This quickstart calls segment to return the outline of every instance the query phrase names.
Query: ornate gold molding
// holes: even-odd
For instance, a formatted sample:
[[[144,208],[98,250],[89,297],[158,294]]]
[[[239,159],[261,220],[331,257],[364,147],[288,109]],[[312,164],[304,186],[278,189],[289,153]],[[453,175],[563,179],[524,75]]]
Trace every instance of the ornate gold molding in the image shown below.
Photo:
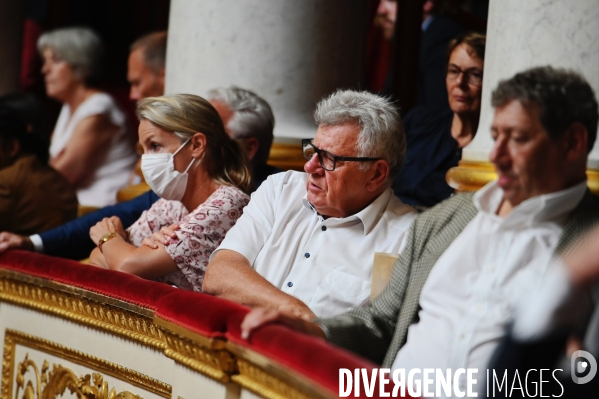
[[[250,363],[240,359],[237,362],[239,368],[240,374],[232,376],[233,381],[259,395],[268,399],[307,399],[312,398],[303,394],[299,391],[295,389],[267,373]]]
[[[190,368],[221,382],[230,382],[230,374],[235,373],[235,363],[231,354],[225,350],[225,344],[224,340],[207,338],[198,334],[195,334],[180,326],[163,319],[156,317],[154,320],[156,324],[160,326],[164,329],[163,333],[166,340],[167,347],[164,351],[165,355]]]
[[[312,398],[325,399],[336,398],[336,395],[329,395],[326,390],[313,381],[281,364],[253,351],[230,342],[227,342],[227,348],[235,355],[237,367],[239,374],[231,375],[231,380],[259,395],[269,399],[283,399],[287,398],[298,399]]]
[[[155,348],[162,350],[166,348],[165,340],[161,330],[155,325],[151,317],[118,307],[104,302],[118,302],[113,298],[108,298],[104,301],[99,294],[90,295],[98,297],[101,301],[85,297],[91,293],[85,290],[78,290],[71,288],[72,292],[65,292],[46,286],[60,285],[44,279],[37,279],[29,276],[29,280],[39,280],[34,284],[5,277],[7,273],[1,273],[0,278],[0,300],[13,303],[58,316],[82,324],[109,331],[113,333]],[[130,309],[135,305],[127,304]]]
[[[87,374],[79,377],[71,370],[55,363],[49,372],[49,364],[45,359],[42,365],[41,372],[37,365],[34,361],[28,359],[28,355],[26,355],[24,360],[18,364],[17,383],[17,387],[14,398],[19,399],[19,390],[24,389],[23,398],[28,399],[55,398],[63,395],[67,388],[71,393],[76,395],[78,399],[142,399],[142,397],[134,394],[129,391],[124,391],[117,393],[114,387],[109,390],[108,382],[104,381],[102,374],[97,373]],[[25,387],[25,376],[31,370],[35,373],[35,388],[30,380]]]
[[[17,386],[15,398],[21,388],[25,388],[23,397],[26,399],[53,398],[62,393],[67,387],[80,398],[93,399],[140,399],[129,392],[116,393],[114,388],[108,392],[108,386],[99,373],[95,373],[78,378],[71,370],[55,364],[49,374],[49,364],[45,360],[40,372],[36,364],[27,358],[15,368],[15,352],[16,346],[20,345],[73,362],[113,377],[165,398],[171,398],[172,389],[170,385],[138,372],[76,350],[36,337],[13,330],[6,330],[5,336],[2,375],[1,399],[10,399],[14,374],[17,369]],[[31,385],[24,387],[24,375],[30,367],[34,370],[37,382],[35,388]],[[37,391],[36,397],[31,395]]]
[[[179,364],[201,373],[214,380],[224,383],[233,382],[267,398],[323,398],[334,397],[325,389],[299,373],[249,349],[235,345],[222,339],[206,337],[181,326],[155,316],[152,309],[145,308],[111,297],[15,271],[0,269],[0,302],[6,302],[32,309],[83,325],[112,333],[156,349]],[[0,399],[8,399],[12,388],[12,372],[15,362],[14,349],[17,342],[22,342],[26,346],[87,366],[120,379],[126,376],[132,381],[139,377],[149,378],[122,367],[18,332],[6,330]],[[170,397],[170,386],[160,382],[141,382],[136,385],[144,388],[155,383],[154,389],[159,396]]]
[[[497,178],[493,165],[489,162],[460,161],[458,166],[451,169],[447,172],[446,179],[449,185],[458,191],[475,191],[483,187],[484,185]],[[588,188],[594,195],[599,195],[599,171],[587,169]],[[551,179],[551,176],[546,177]]]

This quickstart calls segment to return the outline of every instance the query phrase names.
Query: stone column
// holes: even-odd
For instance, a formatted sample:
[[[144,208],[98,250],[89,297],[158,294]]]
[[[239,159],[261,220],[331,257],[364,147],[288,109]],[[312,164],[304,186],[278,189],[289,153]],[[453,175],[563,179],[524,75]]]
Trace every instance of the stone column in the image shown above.
[[[490,102],[492,92],[500,81],[530,67],[547,65],[572,69],[583,75],[599,96],[599,30],[597,26],[599,19],[599,0],[490,0],[489,13],[480,124],[475,139],[463,150],[463,159],[459,167],[451,170],[448,175],[448,182],[458,189],[474,189],[493,178],[492,167],[487,161],[493,144],[490,133],[494,112]],[[596,142],[588,163],[589,186],[594,189],[599,187],[599,146]]]
[[[271,103],[276,119],[275,142],[298,142],[298,138],[313,137],[315,130],[312,114],[315,104],[324,96],[339,88],[359,88],[362,82],[367,23],[367,1],[329,0],[171,0],[166,75],[166,92],[205,95],[210,88],[234,85],[254,91]]]
[[[19,86],[21,54],[21,49],[23,31],[25,4],[25,0],[0,0],[0,38],[3,38],[0,42],[0,95],[19,91]]]

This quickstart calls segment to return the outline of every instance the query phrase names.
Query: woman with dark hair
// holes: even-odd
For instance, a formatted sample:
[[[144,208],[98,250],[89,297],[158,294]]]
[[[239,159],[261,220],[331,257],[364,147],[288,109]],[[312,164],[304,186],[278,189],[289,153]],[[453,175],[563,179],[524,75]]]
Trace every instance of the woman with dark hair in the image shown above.
[[[99,37],[91,30],[84,28],[66,28],[44,33],[38,41],[38,49],[44,60],[42,71],[44,75],[47,95],[64,104],[53,132],[50,149],[50,165],[58,171],[76,188],[79,201],[81,205],[100,207],[115,203],[117,191],[128,184],[128,177],[137,159],[133,143],[127,135],[125,115],[118,107],[112,97],[96,88],[101,73],[103,46]]]
[[[35,113],[35,103],[25,96],[11,95],[10,98],[0,98],[0,231],[10,231],[23,235],[35,234],[52,228],[74,219],[77,215],[77,200],[74,190],[60,174],[47,165],[48,153],[48,146],[41,133],[36,129],[36,122],[28,119],[31,113]],[[14,110],[10,105],[19,108]]]
[[[408,112],[403,121],[407,140],[407,151],[404,167],[393,183],[393,191],[403,202],[421,209],[430,207],[450,196],[454,191],[446,182],[445,177],[448,170],[457,165],[463,148],[471,142],[478,128],[481,106],[482,83],[485,47],[485,36],[477,33],[466,33],[458,36],[451,41],[448,47],[448,56],[446,78],[449,105],[449,109],[442,109],[427,107],[417,107]]]
[[[205,99],[192,95],[180,94],[175,96],[152,97],[140,101],[137,110],[139,121],[139,141],[144,151],[141,163],[141,168],[147,183],[161,198],[130,227],[125,232],[118,217],[104,219],[90,230],[90,238],[99,245],[90,255],[90,264],[97,266],[117,270],[168,283],[184,289],[201,291],[204,275],[211,253],[217,248],[227,232],[235,223],[249,201],[248,193],[252,187],[248,159],[239,143],[228,136],[217,111]],[[178,224],[177,236],[164,245],[140,245],[162,228],[173,224]]]

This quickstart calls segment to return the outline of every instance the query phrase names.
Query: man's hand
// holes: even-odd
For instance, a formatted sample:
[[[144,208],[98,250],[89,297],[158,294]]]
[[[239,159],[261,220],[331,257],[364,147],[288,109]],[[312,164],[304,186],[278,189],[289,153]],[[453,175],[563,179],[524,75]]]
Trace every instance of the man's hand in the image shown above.
[[[300,332],[321,338],[326,339],[324,332],[318,324],[313,322],[306,316],[302,318],[295,317],[277,310],[262,308],[257,308],[248,313],[241,324],[241,337],[244,339],[248,339],[252,332],[262,326],[267,324],[274,323],[282,324]]]
[[[31,251],[35,250],[33,244],[28,236],[23,236],[8,232],[0,232],[0,254],[5,252],[10,249],[18,249]]]
[[[159,232],[155,232],[151,237],[143,239],[142,244],[151,248],[156,249],[158,248],[157,242],[163,245],[168,245],[170,239],[174,239],[178,238],[175,231],[179,229],[179,224],[173,224],[173,225],[162,227]]]
[[[286,298],[288,298],[275,309],[282,313],[293,317],[302,319],[306,320],[310,320],[316,317],[309,307],[300,300],[290,295]]]
[[[119,234],[124,240],[127,236],[127,235],[122,225],[120,218],[114,216],[109,218],[105,218],[99,222],[90,229],[90,237],[96,245],[102,237],[107,234],[113,232]]]

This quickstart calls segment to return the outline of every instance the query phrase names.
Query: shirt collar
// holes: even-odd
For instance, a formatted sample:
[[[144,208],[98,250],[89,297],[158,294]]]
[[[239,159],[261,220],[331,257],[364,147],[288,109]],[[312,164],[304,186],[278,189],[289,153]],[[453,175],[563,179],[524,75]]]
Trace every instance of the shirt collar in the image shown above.
[[[368,206],[357,213],[344,218],[330,218],[326,221],[337,221],[341,223],[353,220],[360,220],[364,227],[364,235],[367,235],[377,224],[385,211],[393,193],[391,189],[387,189],[382,193],[372,202]],[[307,193],[302,200],[303,206],[309,210],[312,213],[322,218],[322,217],[307,199]]]
[[[514,223],[531,225],[549,221],[555,221],[566,216],[569,212],[573,210],[582,199],[586,191],[587,182],[585,179],[583,182],[563,190],[551,193],[541,195],[530,198],[517,205],[504,220],[510,224]],[[499,218],[496,213],[503,199],[503,193],[496,180],[491,182],[477,192],[473,198],[473,202],[479,212]]]

